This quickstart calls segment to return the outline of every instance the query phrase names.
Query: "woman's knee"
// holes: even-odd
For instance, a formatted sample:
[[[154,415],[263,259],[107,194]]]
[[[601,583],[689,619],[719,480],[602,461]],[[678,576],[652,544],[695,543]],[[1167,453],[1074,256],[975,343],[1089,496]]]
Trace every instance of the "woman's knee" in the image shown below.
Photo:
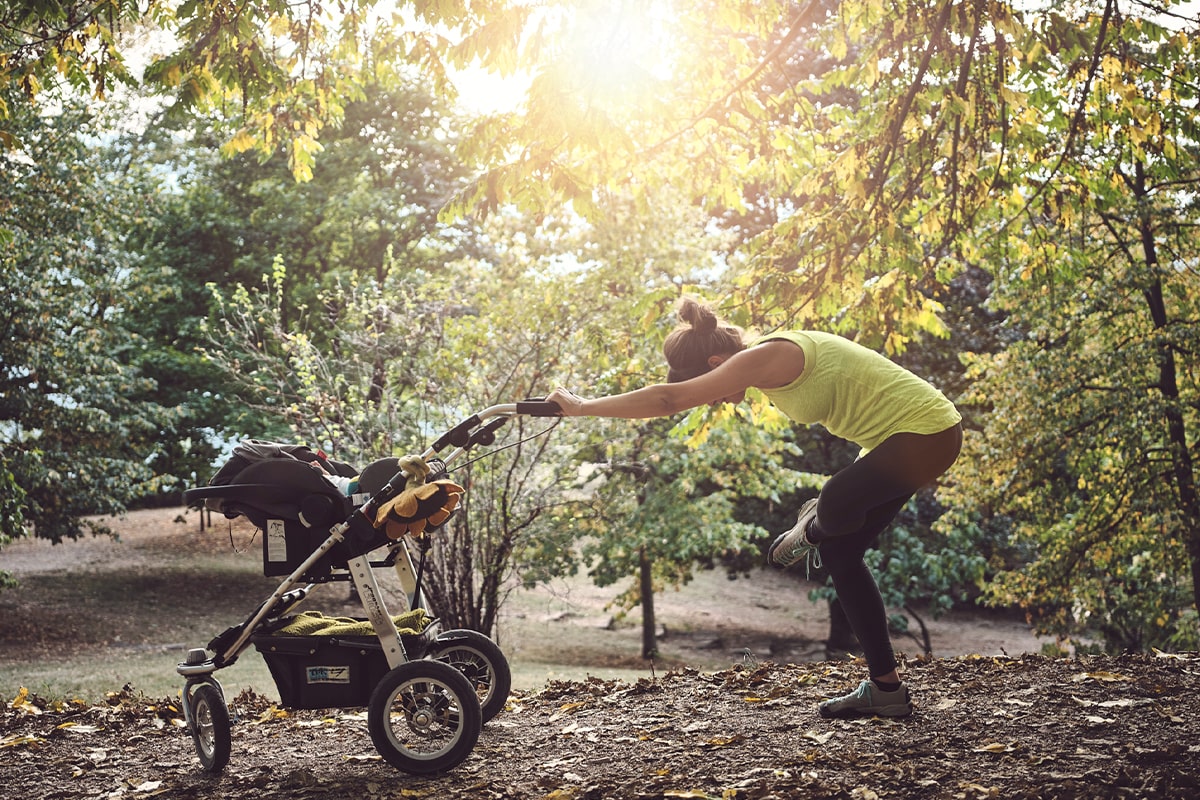
[[[858,530],[863,526],[866,518],[865,510],[860,503],[846,502],[839,494],[825,490],[818,497],[816,520],[817,538],[821,540],[845,536]]]

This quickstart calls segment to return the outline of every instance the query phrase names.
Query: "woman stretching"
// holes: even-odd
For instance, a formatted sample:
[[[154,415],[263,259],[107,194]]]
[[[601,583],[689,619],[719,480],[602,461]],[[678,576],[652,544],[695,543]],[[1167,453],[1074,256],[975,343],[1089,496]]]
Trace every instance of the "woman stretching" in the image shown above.
[[[705,404],[740,403],[751,386],[759,390],[791,420],[804,424],[820,423],[833,434],[857,444],[862,450],[858,460],[828,479],[819,496],[800,507],[796,525],[773,540],[767,560],[783,569],[808,560],[827,569],[840,602],[865,655],[870,677],[849,694],[822,702],[818,710],[823,717],[847,717],[860,715],[905,716],[913,712],[910,695],[900,676],[888,629],[886,607],[863,556],[917,490],[941,476],[956,460],[962,441],[961,414],[936,388],[879,354],[836,335],[812,331],[777,332],[747,342],[743,330],[720,321],[712,309],[688,297],[679,306],[680,325],[667,336],[662,349],[669,368],[667,382],[607,397],[584,399],[565,389],[557,389],[546,398],[561,405],[563,415],[638,418],[669,416]]]

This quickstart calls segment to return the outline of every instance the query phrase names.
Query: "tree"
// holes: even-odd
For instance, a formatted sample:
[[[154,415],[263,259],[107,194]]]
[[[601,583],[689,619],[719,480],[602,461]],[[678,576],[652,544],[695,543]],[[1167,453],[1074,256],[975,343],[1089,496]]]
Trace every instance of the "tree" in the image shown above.
[[[0,8],[0,51],[6,56],[0,63],[0,122],[19,117],[23,101],[34,99],[61,77],[68,85],[80,93],[92,92],[102,98],[113,83],[130,83],[134,81],[120,49],[122,26],[131,26],[141,15],[141,4],[137,0],[100,4],[53,1],[41,3],[5,2]],[[0,147],[15,148],[21,141],[16,127],[0,129]],[[147,8],[148,13],[158,10],[159,4],[152,1]]]
[[[709,567],[728,554],[746,549],[765,532],[756,524],[738,519],[739,503],[749,498],[775,498],[794,487],[796,474],[781,466],[779,456],[792,446],[780,435],[779,419],[759,402],[755,411],[776,423],[760,428],[720,412],[715,426],[699,411],[680,420],[573,420],[555,435],[567,455],[564,471],[572,487],[550,516],[550,528],[567,532],[584,543],[578,556],[598,585],[607,587],[632,576],[634,584],[613,600],[622,613],[641,606],[644,656],[656,653],[654,593],[689,581],[697,565]],[[550,329],[570,332],[556,377],[588,394],[612,394],[662,379],[661,340],[675,323],[675,304],[684,288],[722,271],[718,249],[723,242],[704,230],[704,217],[665,191],[655,200],[656,216],[643,215],[637,205],[617,197],[604,200],[605,212],[590,224],[578,219],[556,239],[548,259],[571,265],[556,282],[555,302],[574,310],[575,319],[561,318]],[[638,330],[643,324],[653,330],[649,337]]]
[[[609,445],[582,453],[591,466],[581,490],[588,494],[588,502],[577,504],[563,521],[585,536],[582,556],[596,585],[608,586],[633,576],[633,582],[612,601],[621,613],[642,606],[642,657],[651,659],[657,655],[656,620],[653,601],[655,593],[690,582],[697,565],[712,568],[724,555],[749,549],[766,533],[758,524],[738,521],[738,504],[749,498],[776,500],[794,488],[801,476],[781,466],[780,453],[793,447],[788,441],[753,424],[723,426],[708,433],[704,445],[695,449],[671,434],[672,420],[650,420],[633,426],[633,436],[619,429],[621,423],[610,423],[603,428],[610,434]]]
[[[291,436],[286,417],[293,395],[326,399],[340,396],[339,385],[356,380],[337,371],[312,375],[295,369],[306,346],[363,364],[361,393],[344,398],[356,406],[325,405],[323,419],[339,430],[305,430],[348,457],[375,454],[384,427],[358,425],[367,420],[392,426],[394,408],[374,417],[389,379],[412,385],[410,366],[421,351],[405,339],[420,332],[407,305],[390,309],[379,300],[386,287],[404,294],[420,283],[404,275],[438,271],[441,261],[471,247],[469,231],[437,223],[436,210],[458,180],[448,150],[454,120],[428,92],[409,80],[369,85],[362,101],[348,104],[346,123],[327,139],[326,153],[309,182],[297,185],[281,156],[262,164],[250,157],[220,158],[211,128],[180,131],[165,121],[128,138],[129,159],[170,175],[174,191],[162,197],[155,212],[130,243],[144,254],[150,301],[130,310],[152,345],[144,362],[149,374],[159,376],[159,398],[188,412],[171,441],[192,443],[155,466],[160,472],[204,480],[211,471],[213,451],[204,447],[230,438]],[[201,329],[210,313],[220,308],[231,328]],[[338,327],[338,318],[355,321],[355,328]],[[233,336],[238,346],[227,351],[225,335]],[[210,284],[228,296],[215,300]]]
[[[1197,387],[1195,379],[1200,327],[1194,191],[1200,155],[1195,97],[1200,56],[1191,37],[1135,17],[1122,17],[1111,2],[1101,12],[1072,20],[1051,16],[1041,33],[1036,62],[1031,55],[1023,86],[1040,125],[1023,127],[1011,140],[1012,226],[996,235],[995,303],[1030,335],[999,354],[975,358],[973,399],[990,411],[983,436],[973,439],[958,490],[967,507],[1010,518],[1021,566],[1000,576],[990,592],[995,603],[1019,603],[1040,616],[1043,628],[1066,637],[1092,630],[1113,650],[1196,646],[1200,636],[1195,609],[1200,599],[1200,503],[1196,489]]]
[[[920,335],[946,335],[944,285],[971,265],[994,273],[996,305],[1035,338],[1013,352],[1033,365],[1037,342],[1088,355],[1119,348],[1121,356],[1092,374],[1063,374],[1077,387],[1105,387],[1109,398],[1130,390],[1125,377],[1138,376],[1146,420],[1161,421],[1163,436],[1086,444],[1074,438],[1070,459],[1053,460],[1062,512],[1051,527],[1102,536],[1098,520],[1119,521],[1118,541],[1130,520],[1090,505],[1082,524],[1067,490],[1114,448],[1130,471],[1148,478],[1165,453],[1171,514],[1156,518],[1163,553],[1185,551],[1193,601],[1199,591],[1194,466],[1191,305],[1193,201],[1196,37],[1176,35],[1162,20],[1189,25],[1176,4],[1085,3],[1074,20],[1054,11],[1017,11],[1005,2],[937,0],[743,3],[739,0],[698,0],[683,14],[662,14],[656,4],[566,0],[549,4],[448,2],[411,5],[408,29],[369,14],[371,2],[342,4],[334,18],[316,6],[283,6],[254,0],[235,9],[213,2],[147,6],[147,20],[179,37],[146,74],[178,94],[177,108],[214,113],[226,152],[287,153],[292,176],[311,177],[317,145],[375,77],[414,64],[443,91],[455,69],[473,63],[529,79],[523,106],[473,123],[458,152],[487,166],[442,209],[442,221],[518,208],[535,215],[555,214],[565,200],[582,217],[596,221],[614,197],[631,198],[645,216],[654,213],[663,187],[702,208],[735,234],[721,278],[728,308],[760,327],[813,325],[833,329],[896,356]],[[134,6],[5,8],[10,56],[1,76],[31,97],[60,66],[76,82],[102,88],[123,50],[114,32],[135,17]],[[1010,372],[981,401],[980,416],[1007,406],[1021,381],[1052,397],[1046,375]],[[1097,301],[1112,289],[1136,291],[1150,314],[1147,330],[1121,312],[1103,329],[1092,324],[1118,307]],[[1048,408],[1036,406],[1027,440],[1007,439],[1010,453],[1045,452],[1039,427],[1056,429]],[[965,526],[998,520],[991,507],[962,495]],[[987,461],[979,485],[1003,484],[1011,473],[1005,461]],[[1011,358],[979,362],[992,378]],[[1108,405],[1068,408],[1082,420]],[[308,267],[299,253],[290,253],[296,276]],[[1072,576],[1082,555],[1063,551]],[[1150,559],[1157,579],[1171,559]],[[638,334],[651,341],[657,333],[651,320]],[[1004,507],[1024,532],[1030,520]],[[1087,298],[1061,293],[1087,284]],[[1080,330],[1061,327],[1069,315]]]
[[[500,608],[510,592],[519,585],[533,585],[575,563],[572,548],[578,531],[553,525],[550,512],[562,502],[561,478],[567,467],[556,453],[561,447],[557,423],[543,418],[517,418],[502,429],[494,445],[483,444],[452,465],[452,476],[468,488],[462,509],[433,539],[426,571],[429,596],[435,608],[455,624],[493,635]],[[465,417],[491,405],[544,395],[558,380],[563,364],[571,360],[571,339],[561,334],[595,312],[576,293],[542,272],[543,264],[523,251],[519,238],[499,224],[487,226],[497,250],[486,261],[467,259],[445,272],[439,286],[443,304],[460,304],[470,311],[446,318],[434,352],[425,365],[427,377],[438,388],[429,401],[444,430]],[[418,438],[411,445],[418,452],[424,443]]]
[[[16,104],[35,103],[45,90],[64,84],[77,93],[106,99],[114,85],[146,86],[168,99],[172,115],[212,115],[226,155],[254,152],[266,160],[282,152],[295,178],[309,180],[324,136],[344,121],[348,105],[364,99],[366,87],[418,67],[442,96],[453,97],[455,87],[441,59],[465,66],[479,51],[443,46],[440,55],[430,51],[431,41],[416,31],[435,37],[466,24],[496,23],[527,11],[460,1],[407,5],[407,22],[398,7],[373,0],[351,0],[333,5],[253,0],[232,5],[220,0],[119,0],[98,4],[69,0],[0,4],[0,90],[0,126]],[[0,146],[11,147],[20,140],[13,130],[0,127]],[[141,75],[135,66],[149,57]]]
[[[0,151],[0,230],[0,273],[6,298],[0,317],[0,448],[1,480],[19,488],[6,494],[5,537],[29,533],[56,541],[79,536],[82,530],[105,531],[92,515],[121,513],[132,496],[152,490],[156,479],[146,463],[159,450],[158,433],[173,417],[172,411],[143,398],[152,385],[135,364],[145,343],[126,317],[140,261],[125,246],[125,236],[154,197],[155,186],[112,170],[97,144],[96,118],[69,103],[60,114],[39,115],[21,106],[12,117],[23,142],[20,150]]]

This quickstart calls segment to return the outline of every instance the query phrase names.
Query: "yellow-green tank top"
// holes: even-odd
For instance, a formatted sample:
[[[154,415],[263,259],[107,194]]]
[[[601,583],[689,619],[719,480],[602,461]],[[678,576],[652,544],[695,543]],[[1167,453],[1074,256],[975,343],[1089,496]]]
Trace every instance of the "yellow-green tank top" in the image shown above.
[[[800,376],[784,387],[761,390],[770,401],[792,420],[804,424],[819,423],[836,436],[857,444],[866,453],[895,433],[933,434],[948,429],[962,420],[961,415],[952,403],[932,385],[878,353],[838,335],[813,331],[785,331],[764,336],[754,341],[751,346],[774,340],[785,340],[800,346],[804,354],[804,367]]]

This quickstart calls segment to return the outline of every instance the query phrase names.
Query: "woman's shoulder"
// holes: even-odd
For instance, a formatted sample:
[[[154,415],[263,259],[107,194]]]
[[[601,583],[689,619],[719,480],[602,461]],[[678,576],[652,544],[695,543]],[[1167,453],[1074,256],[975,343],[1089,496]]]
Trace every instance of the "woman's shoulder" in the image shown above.
[[[755,340],[746,350],[739,354],[748,369],[753,372],[754,379],[750,384],[761,389],[779,388],[791,384],[803,374],[808,359],[807,346],[800,340],[789,335],[772,334]]]

